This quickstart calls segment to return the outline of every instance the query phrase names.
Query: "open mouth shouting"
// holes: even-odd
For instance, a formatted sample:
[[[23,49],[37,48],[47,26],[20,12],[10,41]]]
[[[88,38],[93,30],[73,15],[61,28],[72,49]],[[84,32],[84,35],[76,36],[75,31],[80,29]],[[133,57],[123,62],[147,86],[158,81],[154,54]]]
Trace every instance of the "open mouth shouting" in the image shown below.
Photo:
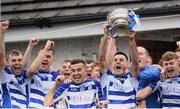
[[[70,72],[66,72],[65,71],[64,76],[70,76]]]
[[[47,65],[48,63],[48,61],[44,61],[43,60],[42,65]]]
[[[171,68],[167,68],[167,72],[169,73],[170,72],[174,72],[175,71],[173,67],[169,67]]]
[[[12,72],[19,73],[21,72],[21,66],[19,64],[18,66],[14,66],[13,69],[14,71]]]
[[[73,78],[76,80],[81,78],[81,75],[79,74],[75,74],[74,73]]]
[[[119,65],[115,67],[115,70],[118,71],[122,70],[122,67]]]

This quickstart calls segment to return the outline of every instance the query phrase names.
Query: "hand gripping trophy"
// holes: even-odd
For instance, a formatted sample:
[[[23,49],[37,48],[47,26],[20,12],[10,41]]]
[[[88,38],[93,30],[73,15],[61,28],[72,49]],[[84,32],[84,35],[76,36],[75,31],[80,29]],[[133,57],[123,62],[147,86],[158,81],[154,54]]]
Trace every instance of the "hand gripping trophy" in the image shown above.
[[[134,29],[137,24],[138,26],[140,22],[140,18],[139,15],[135,14],[134,11],[130,10],[131,9],[120,8],[118,9],[116,9],[114,10],[109,13],[108,12],[107,19],[107,20],[109,24],[108,29],[112,37],[123,36],[127,36],[129,30],[134,30]]]

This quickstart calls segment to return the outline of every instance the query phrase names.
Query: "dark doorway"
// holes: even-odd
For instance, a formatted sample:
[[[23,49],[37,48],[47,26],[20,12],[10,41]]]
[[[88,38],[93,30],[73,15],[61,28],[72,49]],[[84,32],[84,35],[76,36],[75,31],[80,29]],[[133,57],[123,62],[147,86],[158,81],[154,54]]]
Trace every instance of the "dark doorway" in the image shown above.
[[[167,51],[175,51],[175,50],[177,47],[175,42],[161,41],[157,41],[141,40],[137,40],[136,43],[137,41],[137,46],[142,46],[146,48],[149,52],[153,60],[153,63],[156,64],[158,63],[163,53],[165,53]]]

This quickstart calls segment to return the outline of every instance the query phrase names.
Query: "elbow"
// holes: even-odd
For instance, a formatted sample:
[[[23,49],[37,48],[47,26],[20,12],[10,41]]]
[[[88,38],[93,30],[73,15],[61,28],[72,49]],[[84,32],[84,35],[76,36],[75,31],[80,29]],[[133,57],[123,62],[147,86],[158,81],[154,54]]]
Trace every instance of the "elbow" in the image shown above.
[[[43,101],[44,106],[49,107],[51,106],[51,104],[47,98],[45,96],[44,103]]]
[[[45,102],[44,103],[45,108],[46,107],[50,107],[50,104]]]
[[[142,100],[146,98],[143,93],[139,92],[137,92],[136,96],[136,100]]]
[[[34,75],[36,73],[36,69],[32,68],[29,68],[27,72],[29,77]]]

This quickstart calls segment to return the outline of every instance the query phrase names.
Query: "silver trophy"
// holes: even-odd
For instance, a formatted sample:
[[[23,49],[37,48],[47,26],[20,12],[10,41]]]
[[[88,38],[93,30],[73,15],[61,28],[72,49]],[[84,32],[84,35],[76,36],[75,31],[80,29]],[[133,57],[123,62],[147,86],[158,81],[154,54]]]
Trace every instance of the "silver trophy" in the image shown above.
[[[110,26],[110,28],[108,28],[110,32],[111,35],[118,36],[127,36],[128,34],[129,29],[128,28],[129,24],[128,13],[129,13],[128,9],[122,8],[118,8],[120,9],[116,9],[111,12],[107,15],[107,19]]]

